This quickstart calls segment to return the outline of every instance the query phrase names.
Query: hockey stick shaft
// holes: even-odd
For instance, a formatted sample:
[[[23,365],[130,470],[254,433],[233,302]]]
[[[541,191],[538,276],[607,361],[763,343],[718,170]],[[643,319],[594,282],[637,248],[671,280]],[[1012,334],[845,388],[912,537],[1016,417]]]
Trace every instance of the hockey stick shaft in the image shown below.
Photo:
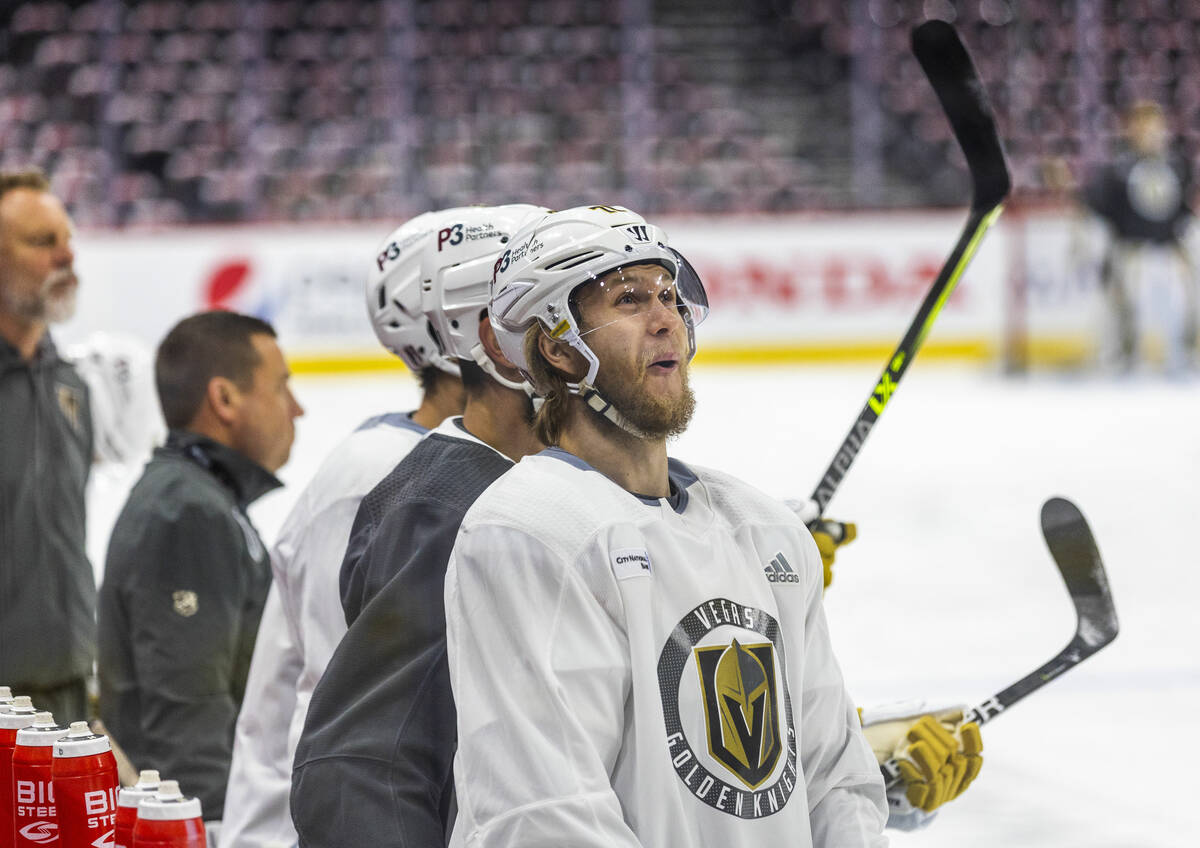
[[[983,237],[999,215],[1011,182],[992,113],[968,53],[952,26],[941,21],[928,21],[913,31],[913,52],[926,74],[948,118],[971,173],[972,197],[971,213],[952,252],[943,265],[897,348],[893,351],[864,406],[812,494],[803,517],[809,522],[820,518],[919,349],[975,253]]]
[[[883,411],[973,256],[986,232],[1002,212],[1002,206],[998,205],[990,209],[973,210],[949,258],[942,268],[900,343],[891,355],[871,394],[810,497],[817,507],[816,517],[822,515]]]
[[[1036,670],[1001,690],[982,702],[964,711],[962,723],[973,722],[983,725],[1017,702],[1044,686],[1093,654],[1098,648],[1081,652],[1078,643],[1079,639],[1075,639],[1057,655]],[[897,759],[891,758],[880,767],[889,788],[901,779],[901,773]]]

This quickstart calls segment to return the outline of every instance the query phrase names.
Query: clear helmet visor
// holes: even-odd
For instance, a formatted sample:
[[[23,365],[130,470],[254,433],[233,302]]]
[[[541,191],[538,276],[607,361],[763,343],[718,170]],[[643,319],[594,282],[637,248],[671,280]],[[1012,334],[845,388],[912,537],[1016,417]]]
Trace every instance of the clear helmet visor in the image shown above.
[[[682,321],[688,331],[690,354],[694,354],[694,329],[708,314],[708,301],[703,285],[692,266],[678,251],[659,244],[630,254],[630,262],[598,275],[589,274],[575,289],[572,299],[574,317],[579,324],[578,334],[581,339],[615,323],[639,317],[643,320],[661,318],[665,314]]]

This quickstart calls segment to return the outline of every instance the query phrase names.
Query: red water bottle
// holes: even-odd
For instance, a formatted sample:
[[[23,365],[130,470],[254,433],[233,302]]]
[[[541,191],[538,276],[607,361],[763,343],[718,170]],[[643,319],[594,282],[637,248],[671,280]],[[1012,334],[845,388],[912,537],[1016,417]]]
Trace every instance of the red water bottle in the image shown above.
[[[17,731],[12,761],[14,805],[14,847],[27,848],[57,843],[58,825],[52,778],[53,750],[54,742],[65,734],[69,728],[56,725],[50,712],[37,712],[31,725]]]
[[[176,781],[163,780],[155,796],[139,803],[132,848],[206,848],[205,828],[202,820],[200,800],[193,798],[183,798]]]
[[[59,848],[91,848],[112,843],[117,813],[117,793],[119,786],[116,761],[107,736],[93,732],[86,721],[71,722],[69,732],[53,744],[52,778],[59,825]]]
[[[32,724],[35,718],[35,710],[28,696],[19,696],[4,708],[0,708],[0,846],[7,848],[13,844],[14,836],[14,797],[12,779],[12,758],[16,739],[17,731]]]
[[[121,787],[118,796],[118,804],[114,843],[114,848],[133,848],[133,832],[137,817],[137,811],[141,801],[154,796],[160,784],[160,776],[158,770],[141,770],[137,784],[132,787]]]

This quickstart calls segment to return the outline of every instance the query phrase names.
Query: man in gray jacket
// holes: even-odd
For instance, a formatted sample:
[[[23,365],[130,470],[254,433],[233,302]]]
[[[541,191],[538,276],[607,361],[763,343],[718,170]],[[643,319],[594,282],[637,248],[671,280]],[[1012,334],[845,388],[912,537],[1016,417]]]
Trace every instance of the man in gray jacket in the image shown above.
[[[138,768],[154,768],[178,780],[185,792],[201,799],[205,820],[221,820],[235,727],[271,573],[264,546],[245,513],[249,503],[280,484],[273,474],[287,461],[294,434],[293,420],[303,412],[288,387],[289,372],[270,325],[253,317],[226,312],[206,312],[186,318],[170,331],[156,352],[156,383],[169,435],[166,446],[156,451],[114,526],[100,595],[99,626],[100,717]]]
[[[87,387],[71,365],[60,357],[48,331],[48,324],[67,320],[73,313],[78,282],[73,269],[72,225],[67,212],[39,171],[0,173],[0,681],[20,694],[30,695],[39,709],[51,710],[62,723],[87,717],[86,677],[90,674],[95,651],[94,617],[96,596],[93,573],[85,554],[85,489],[93,452],[93,435]]]

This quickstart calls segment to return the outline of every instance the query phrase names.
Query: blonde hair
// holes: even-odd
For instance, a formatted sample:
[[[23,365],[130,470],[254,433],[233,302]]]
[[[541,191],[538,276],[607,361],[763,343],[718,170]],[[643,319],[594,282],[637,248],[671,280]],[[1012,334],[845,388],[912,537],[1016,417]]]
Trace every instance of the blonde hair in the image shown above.
[[[544,332],[540,323],[536,321],[525,333],[523,348],[531,382],[543,401],[535,416],[533,424],[538,439],[545,445],[557,445],[566,422],[571,394],[568,389],[566,376],[547,361],[540,350],[539,341]]]

